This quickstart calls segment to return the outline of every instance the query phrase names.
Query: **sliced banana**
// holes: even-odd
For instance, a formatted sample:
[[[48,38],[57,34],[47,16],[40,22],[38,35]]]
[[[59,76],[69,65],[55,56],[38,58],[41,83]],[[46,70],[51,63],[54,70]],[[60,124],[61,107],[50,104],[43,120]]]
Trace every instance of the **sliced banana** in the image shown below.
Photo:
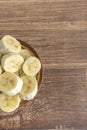
[[[4,70],[8,72],[16,72],[21,68],[22,64],[24,61],[23,57],[18,54],[13,53],[9,53],[5,55],[4,55],[1,60],[1,63]]]
[[[20,42],[13,37],[9,35],[5,35],[0,41],[0,52],[4,54],[9,52],[20,53],[21,49],[21,45]]]
[[[29,57],[25,62],[23,66],[23,70],[26,75],[30,76],[34,76],[39,72],[41,68],[41,64],[38,58],[37,58],[33,56],[31,57]]]
[[[29,100],[33,99],[36,95],[38,90],[38,87],[37,82],[35,77],[23,76],[22,78],[23,82],[23,86],[21,91],[20,94],[21,98],[24,100]]]
[[[34,55],[31,50],[30,50],[26,47],[22,45],[21,44],[17,39],[9,35],[5,35],[0,41],[0,109],[5,112],[11,112],[18,108],[21,102],[21,98],[23,100],[29,100],[33,99],[36,95],[38,91],[38,84],[40,76],[39,73],[40,75],[41,64],[40,60],[36,57]]]
[[[0,91],[1,91],[6,94],[10,96],[13,96],[20,92],[22,88],[23,84],[23,83],[22,79],[15,74],[13,73],[8,72],[4,72],[4,73],[0,75]]]
[[[5,112],[11,112],[15,110],[17,108],[18,108],[21,100],[19,96],[20,95],[16,95],[11,97],[3,93],[1,93],[0,96],[0,109]]]
[[[30,50],[24,49],[22,49],[20,53],[20,54],[24,59],[25,60],[31,56],[32,56],[32,52],[31,54]]]

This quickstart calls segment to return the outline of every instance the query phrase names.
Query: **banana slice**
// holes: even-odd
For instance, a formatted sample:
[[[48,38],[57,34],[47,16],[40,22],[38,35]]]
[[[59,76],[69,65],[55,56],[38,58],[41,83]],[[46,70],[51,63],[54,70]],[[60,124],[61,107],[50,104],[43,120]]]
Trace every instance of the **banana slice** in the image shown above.
[[[41,68],[41,64],[38,58],[31,56],[33,57],[28,58],[25,62],[23,66],[23,70],[26,75],[30,76],[34,76],[39,72]]]
[[[23,56],[22,58],[19,54],[9,53],[8,54],[3,56],[1,60],[1,64],[4,70],[8,72],[16,72],[21,68],[22,64],[24,61]]]
[[[23,86],[21,91],[20,94],[21,98],[24,100],[29,100],[33,99],[36,95],[38,90],[38,87],[37,82],[35,77],[23,76],[22,78],[23,82]]]
[[[26,49],[22,49],[20,53],[20,54],[24,59],[25,60],[31,56],[32,56],[31,52],[30,51]]]
[[[2,68],[0,64],[0,75],[2,72]]]
[[[11,112],[15,110],[17,108],[18,108],[21,100],[19,96],[20,95],[16,95],[11,97],[3,93],[1,94],[0,95],[0,109],[5,112]]]
[[[19,41],[18,41],[13,37],[9,35],[5,35],[0,41],[0,52],[4,54],[9,52],[20,53],[21,49],[21,45]]]
[[[15,74],[13,73],[8,72],[4,72],[4,73],[0,75],[0,91],[1,91],[6,94],[10,96],[13,96],[20,92],[22,88],[23,83],[22,79]]]

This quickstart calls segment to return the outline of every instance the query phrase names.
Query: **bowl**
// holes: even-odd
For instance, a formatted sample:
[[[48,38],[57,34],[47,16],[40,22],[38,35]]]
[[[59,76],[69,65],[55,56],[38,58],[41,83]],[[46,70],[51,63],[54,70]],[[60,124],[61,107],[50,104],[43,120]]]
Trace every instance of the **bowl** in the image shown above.
[[[41,63],[41,67],[40,71],[37,75],[38,86],[38,90],[40,90],[40,88],[42,80],[42,63],[40,58],[38,54],[33,47],[30,47],[32,46],[27,43],[19,39],[17,39],[21,44],[23,48],[26,48],[30,50],[32,54],[33,55],[39,59]],[[29,107],[30,106],[33,100],[34,99],[28,101],[24,101],[24,99],[20,104],[20,105],[15,111],[7,113],[8,112],[2,112],[4,111],[0,110],[0,117],[11,115],[17,112],[22,112],[23,110],[24,109],[25,109],[27,103],[29,103]],[[36,94],[36,96],[37,96],[37,95]]]

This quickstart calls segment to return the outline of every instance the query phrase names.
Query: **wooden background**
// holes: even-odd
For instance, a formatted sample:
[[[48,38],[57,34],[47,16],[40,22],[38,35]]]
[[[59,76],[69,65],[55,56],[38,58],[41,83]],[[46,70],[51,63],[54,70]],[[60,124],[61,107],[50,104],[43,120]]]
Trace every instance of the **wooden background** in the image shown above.
[[[29,103],[20,111],[10,116],[6,116],[0,117],[0,129],[7,129],[5,128],[12,129],[44,129],[77,130],[87,130],[87,0],[0,0],[0,37],[6,34],[10,34],[14,36],[27,42],[35,48],[42,60],[44,70],[43,81],[40,91],[37,96],[33,101],[32,105],[30,107]]]

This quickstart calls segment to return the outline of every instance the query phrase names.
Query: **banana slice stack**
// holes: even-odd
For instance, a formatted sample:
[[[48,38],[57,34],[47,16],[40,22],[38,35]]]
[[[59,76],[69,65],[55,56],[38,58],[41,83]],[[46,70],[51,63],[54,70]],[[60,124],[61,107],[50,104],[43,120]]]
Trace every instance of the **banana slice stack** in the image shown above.
[[[41,64],[40,60],[33,55],[32,56],[32,52],[27,48],[23,48],[21,44],[18,40],[13,37],[9,35],[5,35],[0,41],[0,93],[0,109],[5,112],[11,112],[18,108],[20,104],[23,100],[29,100],[33,99],[36,95],[38,91],[38,82],[36,78],[36,77],[39,72],[41,68]]]

